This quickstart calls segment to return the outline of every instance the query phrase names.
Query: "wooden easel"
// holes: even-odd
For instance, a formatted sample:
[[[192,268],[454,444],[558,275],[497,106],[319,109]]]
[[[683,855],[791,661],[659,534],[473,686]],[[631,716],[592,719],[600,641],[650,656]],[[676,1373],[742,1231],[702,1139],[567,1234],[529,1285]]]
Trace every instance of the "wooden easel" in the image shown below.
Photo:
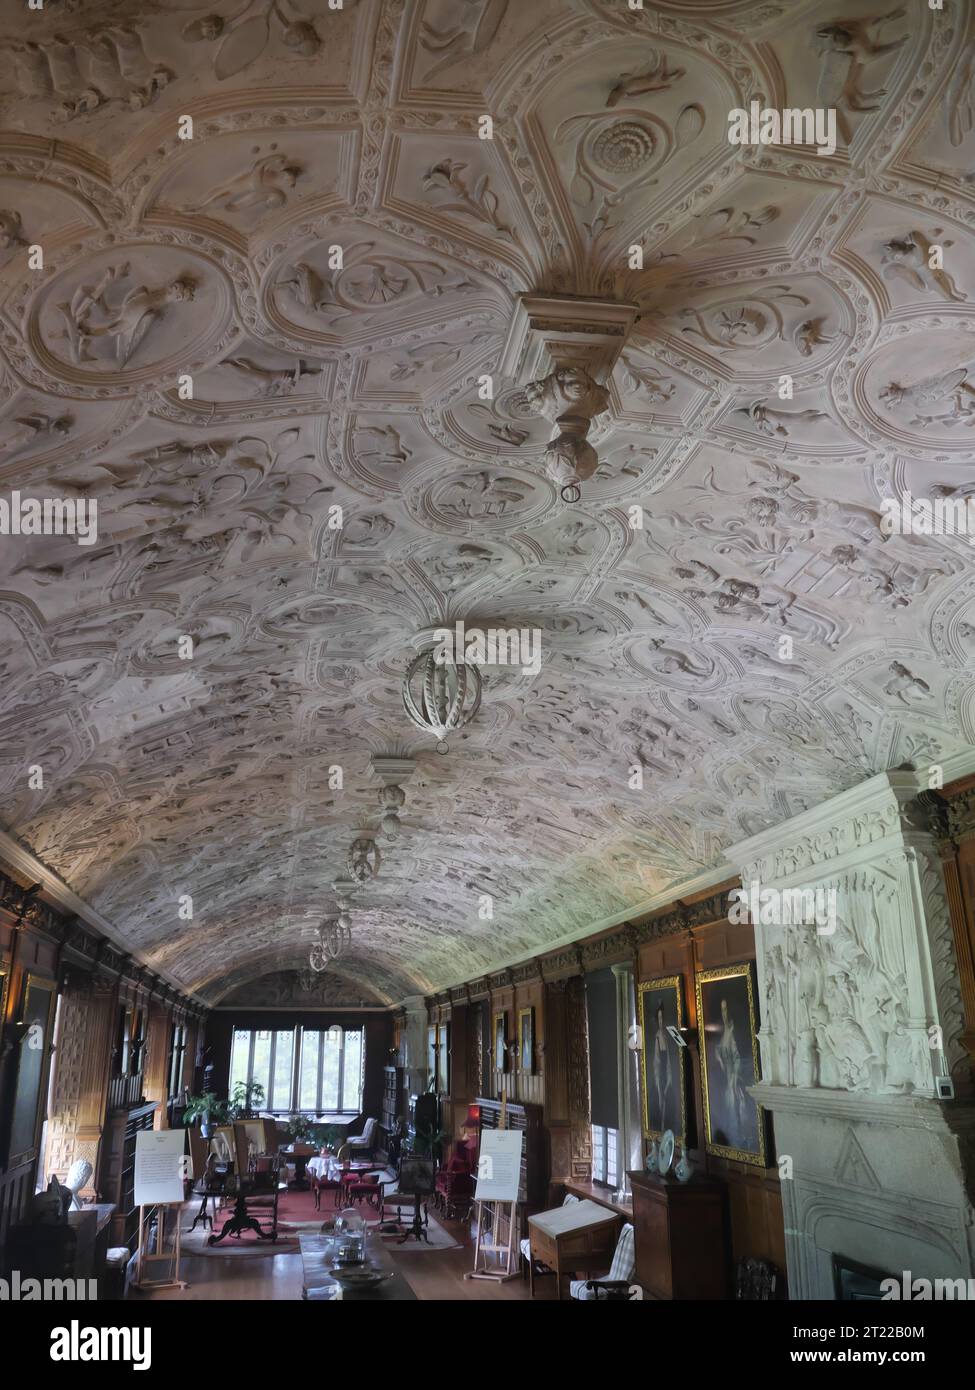
[[[504,1202],[480,1200],[476,1202],[477,1235],[475,1245],[473,1270],[466,1273],[463,1278],[501,1282],[517,1277],[517,1266],[514,1247],[517,1201]],[[502,1130],[506,1128],[507,1091],[502,1087],[498,1129]],[[499,1241],[498,1236],[503,1222],[507,1223],[507,1241]],[[500,1256],[503,1262],[501,1266],[490,1267],[491,1261]],[[486,1228],[490,1233],[490,1240],[485,1240],[484,1235]]]
[[[139,1221],[137,1265],[134,1287],[140,1290],[152,1290],[173,1287],[184,1289],[190,1286],[179,1278],[181,1249],[180,1240],[180,1205],[161,1205],[139,1207]],[[173,1277],[160,1279],[145,1278],[144,1271],[148,1273],[148,1266],[164,1262],[170,1266]],[[166,1226],[166,1213],[169,1212],[174,1229],[173,1248],[170,1252],[165,1249]],[[152,1227],[146,1215],[156,1212],[156,1223],[155,1252],[146,1249]]]

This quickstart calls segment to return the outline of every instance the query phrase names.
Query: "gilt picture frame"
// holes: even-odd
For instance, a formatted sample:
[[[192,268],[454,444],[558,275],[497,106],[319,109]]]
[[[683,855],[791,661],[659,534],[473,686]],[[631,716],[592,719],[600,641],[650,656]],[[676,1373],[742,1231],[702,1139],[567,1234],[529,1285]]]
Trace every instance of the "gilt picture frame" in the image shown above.
[[[57,997],[57,983],[55,979],[29,971],[24,980],[19,1035],[14,1043],[18,1050],[15,1081],[10,1112],[7,1168],[13,1168],[32,1160],[37,1154],[44,1112]]]
[[[765,1113],[750,1097],[747,1089],[761,1079],[754,967],[750,962],[702,971],[695,977],[706,1151],[711,1154],[760,1167],[767,1167],[767,1123]]]
[[[681,975],[672,975],[643,981],[638,988],[638,1019],[642,1040],[641,1088],[643,1133],[646,1138],[659,1140],[665,1131],[672,1130],[683,1148],[687,1137],[687,1079],[684,1051],[667,1030],[669,1026],[681,1030],[685,1025]]]
[[[507,1011],[498,1011],[493,1014],[493,1051],[494,1069],[499,1072],[507,1072]]]
[[[535,1028],[534,1007],[527,1007],[519,1011],[518,1020],[519,1066],[522,1071],[530,1074],[535,1071]]]

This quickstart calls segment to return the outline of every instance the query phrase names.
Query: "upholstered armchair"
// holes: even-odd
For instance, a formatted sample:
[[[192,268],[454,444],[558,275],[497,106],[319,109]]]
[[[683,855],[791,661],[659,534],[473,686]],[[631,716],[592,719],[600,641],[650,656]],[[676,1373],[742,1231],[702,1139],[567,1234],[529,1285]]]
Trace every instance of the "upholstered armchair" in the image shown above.
[[[362,1132],[357,1135],[350,1135],[346,1138],[345,1143],[351,1151],[351,1155],[353,1158],[370,1156],[375,1145],[375,1132],[377,1125],[377,1120],[371,1117],[366,1119]]]

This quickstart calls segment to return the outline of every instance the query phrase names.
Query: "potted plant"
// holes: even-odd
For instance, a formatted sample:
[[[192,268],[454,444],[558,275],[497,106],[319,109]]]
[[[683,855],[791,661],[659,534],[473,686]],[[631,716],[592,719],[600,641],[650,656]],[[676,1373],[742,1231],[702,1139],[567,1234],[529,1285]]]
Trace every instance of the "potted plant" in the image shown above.
[[[198,1118],[201,1120],[201,1132],[204,1138],[209,1139],[213,1126],[226,1123],[230,1119],[228,1102],[218,1099],[215,1093],[207,1092],[202,1095],[189,1098],[183,1116],[183,1124],[190,1124]]]
[[[308,1143],[315,1139],[316,1126],[309,1117],[298,1112],[292,1112],[289,1116],[287,1125],[289,1136],[293,1144]]]
[[[321,1127],[321,1147],[327,1149],[329,1153],[336,1153],[344,1140],[347,1132],[347,1127],[336,1124],[330,1124]]]
[[[228,1102],[229,1118],[235,1120],[253,1118],[253,1111],[265,1102],[265,1089],[260,1083],[237,1081]]]

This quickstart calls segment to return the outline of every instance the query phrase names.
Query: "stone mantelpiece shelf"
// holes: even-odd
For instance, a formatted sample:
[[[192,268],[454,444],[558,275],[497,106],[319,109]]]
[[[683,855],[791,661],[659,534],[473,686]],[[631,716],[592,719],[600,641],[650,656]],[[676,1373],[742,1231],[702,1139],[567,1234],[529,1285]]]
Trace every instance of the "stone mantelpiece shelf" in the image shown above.
[[[771,1084],[762,1082],[748,1088],[756,1103],[772,1113],[781,1112],[809,1116],[888,1125],[893,1127],[958,1132],[975,1130],[975,1105],[956,1103],[946,1106],[937,1100],[920,1096],[889,1094],[876,1095],[825,1088],[806,1088]]]

